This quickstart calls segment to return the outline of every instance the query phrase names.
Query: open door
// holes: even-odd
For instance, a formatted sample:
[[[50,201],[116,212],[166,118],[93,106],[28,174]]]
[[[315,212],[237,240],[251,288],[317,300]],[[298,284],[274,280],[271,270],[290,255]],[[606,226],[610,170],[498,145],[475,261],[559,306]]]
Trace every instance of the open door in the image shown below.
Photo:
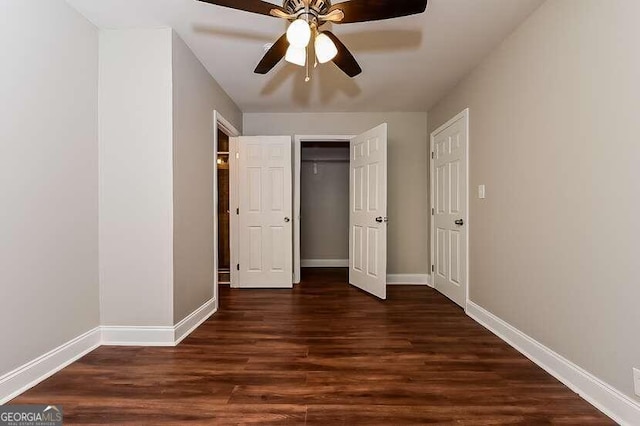
[[[292,247],[292,223],[291,138],[278,136],[256,136],[238,138],[239,207],[237,214],[239,218],[239,262],[236,266],[238,273],[238,288],[293,288]]]
[[[465,309],[467,296],[468,254],[468,110],[465,110],[431,134],[432,206],[432,226],[431,230],[434,287],[443,294]]]
[[[350,224],[349,283],[382,299],[386,299],[387,217],[387,124],[385,123],[352,139],[350,145],[351,160],[350,165]]]

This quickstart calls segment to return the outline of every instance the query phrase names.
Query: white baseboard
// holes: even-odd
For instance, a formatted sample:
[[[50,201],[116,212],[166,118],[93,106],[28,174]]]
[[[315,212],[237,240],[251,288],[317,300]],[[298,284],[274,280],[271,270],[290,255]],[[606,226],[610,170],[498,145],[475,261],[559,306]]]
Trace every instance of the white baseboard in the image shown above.
[[[320,268],[327,267],[349,267],[349,259],[303,259],[299,262],[301,262],[301,267],[316,267]]]
[[[170,326],[163,327],[161,326],[101,326],[102,336],[102,344],[109,346],[174,346],[174,327]]]
[[[431,276],[428,274],[387,274],[387,285],[426,285],[431,286]]]
[[[100,327],[96,327],[37,358],[0,377],[0,405],[4,404],[30,388],[34,386],[83,356],[100,346],[101,338]]]
[[[46,379],[83,356],[102,345],[127,346],[176,346],[208,318],[218,310],[216,300],[212,298],[196,310],[174,326],[161,327],[125,326],[99,326],[75,338],[64,344],[0,377],[0,405],[4,404],[34,386]]]
[[[174,326],[102,326],[102,344],[112,346],[176,346],[185,338],[214,313],[216,312],[217,308],[216,300],[212,297],[197,309]]]
[[[502,339],[568,387],[605,414],[621,425],[640,425],[640,404],[634,401],[619,391],[550,349],[474,303],[468,300],[466,312],[469,316]]]
[[[182,320],[174,326],[174,344],[177,345],[192,332],[212,315],[217,311],[217,307],[216,300],[212,298],[206,302],[200,307]]]

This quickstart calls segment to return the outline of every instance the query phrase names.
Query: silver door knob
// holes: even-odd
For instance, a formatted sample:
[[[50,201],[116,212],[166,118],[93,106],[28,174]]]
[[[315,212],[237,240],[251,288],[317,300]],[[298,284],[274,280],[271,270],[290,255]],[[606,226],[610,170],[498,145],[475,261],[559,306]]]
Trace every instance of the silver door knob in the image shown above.
[[[379,223],[383,223],[384,221],[384,223],[388,222],[388,218],[386,217],[378,217],[374,220]]]
[[[287,224],[288,223],[290,222],[290,218],[289,217],[285,217],[284,220]]]
[[[455,224],[460,226],[464,225],[464,220],[462,219],[457,219],[459,220],[455,220],[454,224],[455,222]]]

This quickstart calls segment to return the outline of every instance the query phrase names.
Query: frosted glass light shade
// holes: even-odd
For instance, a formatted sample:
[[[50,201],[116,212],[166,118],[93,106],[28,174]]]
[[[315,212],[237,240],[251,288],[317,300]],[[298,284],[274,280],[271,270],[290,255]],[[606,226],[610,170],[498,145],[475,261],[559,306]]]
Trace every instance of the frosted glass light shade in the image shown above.
[[[306,49],[303,47],[299,48],[292,45],[288,49],[285,56],[285,60],[293,64],[300,66],[304,66],[306,62]]]
[[[318,61],[323,64],[332,60],[337,55],[338,51],[333,41],[324,33],[320,33],[316,38],[315,43],[315,50]]]
[[[303,19],[298,19],[291,23],[287,31],[287,40],[291,46],[299,48],[303,48],[307,47],[310,41],[311,37],[311,30],[309,25],[307,21]]]

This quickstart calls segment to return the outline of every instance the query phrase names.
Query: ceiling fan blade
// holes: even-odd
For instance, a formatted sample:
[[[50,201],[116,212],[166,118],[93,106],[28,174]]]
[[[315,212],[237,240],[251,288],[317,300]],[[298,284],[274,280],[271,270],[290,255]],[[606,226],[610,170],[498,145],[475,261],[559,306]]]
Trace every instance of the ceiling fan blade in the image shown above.
[[[273,9],[286,13],[282,8],[274,4],[259,0],[198,0],[198,1],[211,4],[225,7],[250,12],[270,16]]]
[[[257,66],[254,72],[258,74],[265,74],[269,72],[286,54],[288,46],[288,42],[285,34],[279,38],[266,53]]]
[[[340,9],[344,12],[344,18],[338,23],[353,23],[389,19],[423,13],[427,7],[428,0],[351,0],[333,5],[329,12]]]
[[[330,31],[323,31],[323,34],[327,35],[334,43],[338,51],[338,52],[333,61],[344,73],[353,78],[361,73],[362,69],[354,57],[344,44]]]

